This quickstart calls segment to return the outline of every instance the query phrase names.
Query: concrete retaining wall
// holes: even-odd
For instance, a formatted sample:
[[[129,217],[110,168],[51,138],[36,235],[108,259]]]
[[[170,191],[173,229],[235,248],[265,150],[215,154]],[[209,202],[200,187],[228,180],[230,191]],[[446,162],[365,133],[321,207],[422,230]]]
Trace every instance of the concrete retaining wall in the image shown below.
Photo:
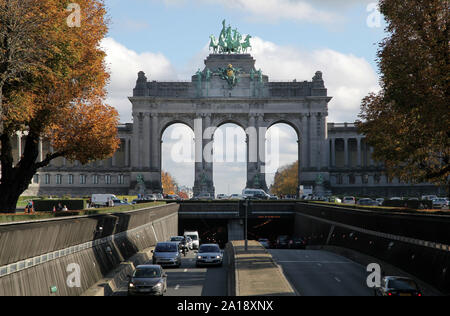
[[[53,220],[41,222],[33,222],[21,224],[0,225],[0,268],[9,265],[9,271],[19,271],[0,277],[0,296],[11,295],[43,296],[52,295],[80,295],[123,261],[140,251],[154,246],[156,242],[166,240],[172,235],[176,235],[178,230],[178,205],[172,204],[132,212]],[[80,267],[81,287],[70,288],[67,284],[67,279],[73,270],[66,272],[70,264],[76,264]],[[54,286],[58,288],[57,293],[51,293],[50,288]],[[25,268],[32,257],[33,267]],[[35,264],[40,261],[45,263]],[[63,255],[58,254],[62,251]]]
[[[450,293],[450,247],[450,216],[440,216],[396,214],[339,209],[325,206],[317,206],[300,203],[297,207],[296,224],[296,235],[308,238],[310,245],[325,245],[336,246],[354,250],[386,262],[415,276],[445,293]]]

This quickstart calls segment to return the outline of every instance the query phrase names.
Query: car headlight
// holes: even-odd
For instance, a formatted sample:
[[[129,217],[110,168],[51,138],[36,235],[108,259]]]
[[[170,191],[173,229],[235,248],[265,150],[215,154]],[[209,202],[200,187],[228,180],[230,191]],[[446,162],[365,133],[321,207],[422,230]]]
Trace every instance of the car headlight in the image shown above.
[[[163,286],[162,282],[157,283],[154,287],[155,288],[161,288]]]
[[[129,283],[129,288],[134,288],[135,286],[133,283]]]
[[[200,259],[198,260],[202,259],[202,256],[198,256],[197,259]]]
[[[218,256],[215,258],[220,259],[221,259],[221,256]]]

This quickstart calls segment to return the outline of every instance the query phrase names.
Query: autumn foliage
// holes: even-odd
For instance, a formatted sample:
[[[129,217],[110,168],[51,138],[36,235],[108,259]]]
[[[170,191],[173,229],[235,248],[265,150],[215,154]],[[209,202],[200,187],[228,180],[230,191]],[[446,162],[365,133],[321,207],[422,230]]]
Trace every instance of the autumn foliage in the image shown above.
[[[362,102],[360,117],[362,121],[359,125],[361,132],[365,134],[370,145],[374,147],[374,158],[384,162],[391,177],[397,177],[406,182],[433,182],[439,184],[449,184],[450,174],[450,113],[449,109],[450,91],[449,26],[449,1],[437,0],[380,0],[380,10],[388,22],[387,31],[389,35],[381,44],[378,54],[381,77],[381,93],[368,95]]]
[[[175,180],[170,173],[166,172],[163,171],[161,177],[162,175],[162,181],[163,193],[166,195],[172,195],[177,194],[178,188]]]
[[[81,27],[72,27],[66,22],[70,12],[65,11],[71,1],[63,0],[0,0],[0,125],[1,157],[0,210],[5,211],[13,211],[18,198],[27,188],[33,176],[39,168],[45,167],[55,158],[62,157],[85,164],[93,160],[103,159],[112,155],[119,146],[117,135],[118,115],[117,111],[104,103],[106,94],[105,87],[109,79],[104,61],[105,53],[98,47],[107,32],[106,11],[102,0],[76,0],[81,8]],[[22,159],[15,166],[12,154],[12,139],[16,132],[23,132],[27,135]],[[42,161],[37,161],[39,139],[50,143],[53,149]]]
[[[290,165],[282,168],[277,172],[275,176],[274,183],[271,188],[271,193],[277,196],[288,195],[296,195],[298,187],[298,162]]]

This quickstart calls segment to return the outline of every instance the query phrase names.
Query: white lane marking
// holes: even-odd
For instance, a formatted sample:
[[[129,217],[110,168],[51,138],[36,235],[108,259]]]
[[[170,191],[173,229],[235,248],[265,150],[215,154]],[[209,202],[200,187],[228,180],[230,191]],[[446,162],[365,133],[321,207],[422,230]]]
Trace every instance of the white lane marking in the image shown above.
[[[333,278],[339,283],[343,282],[337,277]]]
[[[175,290],[175,291],[179,290],[180,286],[181,285],[176,285]]]

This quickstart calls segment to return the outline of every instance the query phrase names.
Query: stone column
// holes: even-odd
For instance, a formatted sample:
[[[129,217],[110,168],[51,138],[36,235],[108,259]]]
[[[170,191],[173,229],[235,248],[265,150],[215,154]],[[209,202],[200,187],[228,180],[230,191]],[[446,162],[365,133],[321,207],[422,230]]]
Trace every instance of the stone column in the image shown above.
[[[309,137],[310,132],[309,129],[308,117],[307,115],[303,115],[301,119],[302,119],[302,164],[301,162],[302,169],[305,169],[310,167],[309,160],[310,162],[310,150],[309,146],[310,142]]]
[[[374,150],[373,147],[370,147],[369,153],[370,153],[369,161],[369,165],[370,167],[374,166],[373,154]]]
[[[195,124],[195,144],[196,152],[195,175],[194,195],[197,196],[203,193],[208,193],[213,196],[215,192],[213,181],[213,138],[211,126],[211,114],[198,114],[194,124]]]
[[[131,141],[130,155],[131,157],[131,167],[136,168],[138,168],[140,159],[139,160],[140,152],[139,141],[140,137],[139,132],[139,117],[137,113],[133,113],[133,135]]]
[[[151,166],[150,145],[151,147],[151,132],[150,130],[151,128],[150,113],[144,113],[143,126],[143,160],[142,167],[146,168],[150,168]]]
[[[151,166],[152,170],[159,171],[160,167],[159,160],[160,162],[159,154],[160,150],[161,138],[160,140],[161,135],[159,133],[159,129],[158,114],[152,112],[151,117]]]
[[[310,156],[309,167],[314,168],[319,168],[320,164],[320,160],[318,156],[318,152],[317,141],[318,137],[317,132],[317,114],[315,113],[310,116],[309,136],[310,142],[309,148],[310,150]]]
[[[247,149],[247,188],[253,188],[253,181],[255,176],[258,169],[259,154],[258,149],[258,133],[259,133],[256,122],[256,115],[252,113],[249,115],[249,119],[248,126],[246,131]]]
[[[259,178],[259,188],[268,191],[266,180],[266,173],[265,169],[266,163],[266,132],[267,130],[265,126],[264,119],[264,114],[258,114],[257,118],[258,134],[257,132],[258,138],[258,166],[257,170]]]
[[[361,146],[361,138],[358,137],[357,140],[357,167],[360,168],[362,167]]]
[[[297,197],[300,197],[301,193],[301,165],[300,163],[302,155],[302,142],[299,138],[299,140],[297,140],[298,146],[298,159],[299,163],[298,168],[298,174],[297,176],[298,180],[297,193]]]
[[[332,168],[336,167],[336,140],[337,139],[333,138],[331,140],[331,166]]]
[[[348,138],[344,138],[344,154],[345,168],[349,168],[349,140]]]
[[[124,152],[125,154],[125,159],[124,164],[125,162],[125,167],[129,167],[129,146],[130,140],[128,138],[126,139],[125,140]]]

